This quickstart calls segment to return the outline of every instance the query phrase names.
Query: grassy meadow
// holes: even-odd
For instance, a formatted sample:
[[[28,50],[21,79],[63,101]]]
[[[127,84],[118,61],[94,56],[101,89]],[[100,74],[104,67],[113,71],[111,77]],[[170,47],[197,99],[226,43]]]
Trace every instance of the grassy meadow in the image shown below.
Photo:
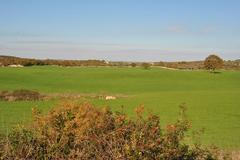
[[[0,90],[7,90],[26,89],[33,90],[48,94],[55,93],[97,94],[114,95],[123,95],[126,97],[107,101],[102,99],[90,98],[81,99],[81,101],[87,101],[100,106],[108,106],[115,110],[122,110],[131,116],[134,115],[134,108],[142,104],[147,112],[151,112],[160,115],[163,126],[168,123],[174,122],[179,111],[178,106],[184,102],[188,110],[188,118],[192,121],[193,129],[200,129],[205,128],[205,133],[202,140],[206,144],[215,144],[222,148],[240,149],[240,71],[223,71],[218,74],[211,74],[205,71],[192,71],[170,70],[158,68],[153,68],[146,70],[141,68],[93,67],[64,67],[44,66],[42,67],[6,68],[0,68]],[[27,102],[6,102],[0,101],[0,132],[4,133],[8,132],[15,125],[19,123],[28,122],[31,120],[31,108],[36,107],[46,112],[57,103],[59,103],[59,100],[47,100],[49,101]]]

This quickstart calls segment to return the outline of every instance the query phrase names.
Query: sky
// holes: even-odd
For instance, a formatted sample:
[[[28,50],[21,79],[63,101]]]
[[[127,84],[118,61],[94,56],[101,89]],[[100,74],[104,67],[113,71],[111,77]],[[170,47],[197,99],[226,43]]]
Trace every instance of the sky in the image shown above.
[[[44,59],[48,58],[61,59],[101,59],[117,61],[176,61],[201,60],[210,54],[216,54],[227,60],[240,59],[240,0],[0,0],[0,55],[8,55],[33,58],[39,58]]]

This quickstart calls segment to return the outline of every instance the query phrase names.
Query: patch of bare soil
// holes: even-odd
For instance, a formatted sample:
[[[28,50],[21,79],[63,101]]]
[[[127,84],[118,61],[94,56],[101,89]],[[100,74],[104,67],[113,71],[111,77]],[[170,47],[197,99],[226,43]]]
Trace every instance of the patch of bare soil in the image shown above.
[[[167,67],[159,66],[159,68],[171,70],[180,70],[176,68],[171,68]]]

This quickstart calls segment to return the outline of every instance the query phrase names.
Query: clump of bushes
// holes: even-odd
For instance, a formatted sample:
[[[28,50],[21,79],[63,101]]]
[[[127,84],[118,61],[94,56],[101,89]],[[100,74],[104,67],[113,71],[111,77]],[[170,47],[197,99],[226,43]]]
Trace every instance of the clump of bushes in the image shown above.
[[[175,160],[216,159],[209,150],[203,148],[199,145],[190,146],[184,142],[185,134],[190,127],[190,123],[185,118],[185,110],[181,109],[180,116],[176,123],[170,125],[165,129],[161,129],[160,124],[159,117],[155,115],[150,115],[146,118],[142,117],[143,108],[139,107],[136,111],[137,119],[130,119],[124,114],[118,112],[114,113],[106,108],[100,109],[89,104],[64,104],[53,109],[49,114],[44,116],[37,110],[33,108],[33,123],[28,127],[20,127],[16,129],[0,142],[0,159],[87,159],[154,159]]]
[[[1,56],[0,54],[0,67],[1,65],[4,66],[14,65],[31,66],[36,65],[40,66],[45,65],[50,65],[67,66],[104,66],[107,64],[106,61],[102,60],[56,60],[50,59],[42,60],[36,59],[22,58],[10,56]]]
[[[130,67],[134,67],[133,68],[137,66],[137,65],[138,64],[134,63],[129,64],[132,66]]]
[[[9,101],[33,101],[42,100],[43,98],[43,96],[39,93],[35,91],[28,90],[22,89],[18,90],[10,91],[1,91],[0,94],[0,100]]]
[[[142,68],[146,69],[150,69],[151,65],[150,63],[143,63],[141,64]]]

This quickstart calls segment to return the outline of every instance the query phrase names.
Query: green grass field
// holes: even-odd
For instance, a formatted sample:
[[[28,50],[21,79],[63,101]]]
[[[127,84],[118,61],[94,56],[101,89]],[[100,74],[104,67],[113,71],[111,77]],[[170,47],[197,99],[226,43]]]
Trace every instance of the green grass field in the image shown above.
[[[178,106],[185,102],[188,109],[187,113],[191,121],[194,129],[206,128],[203,137],[204,144],[215,144],[223,148],[240,149],[240,71],[223,71],[219,74],[211,74],[205,71],[176,71],[153,68],[146,70],[139,68],[90,67],[86,68],[72,67],[73,68],[61,67],[43,67],[9,68],[0,68],[0,90],[30,89],[38,91],[42,93],[82,93],[105,94],[109,95],[116,94],[122,94],[128,97],[109,101],[96,99],[88,99],[86,100],[98,105],[109,106],[114,110],[120,110],[122,104],[124,107],[124,112],[132,116],[134,112],[134,108],[143,103],[146,110],[159,115],[163,125],[174,121],[179,110]],[[31,118],[31,109],[34,105],[45,112],[59,102],[51,100],[52,101],[34,102],[6,102],[0,101],[0,132],[9,132],[10,128],[18,123],[28,122]]]

